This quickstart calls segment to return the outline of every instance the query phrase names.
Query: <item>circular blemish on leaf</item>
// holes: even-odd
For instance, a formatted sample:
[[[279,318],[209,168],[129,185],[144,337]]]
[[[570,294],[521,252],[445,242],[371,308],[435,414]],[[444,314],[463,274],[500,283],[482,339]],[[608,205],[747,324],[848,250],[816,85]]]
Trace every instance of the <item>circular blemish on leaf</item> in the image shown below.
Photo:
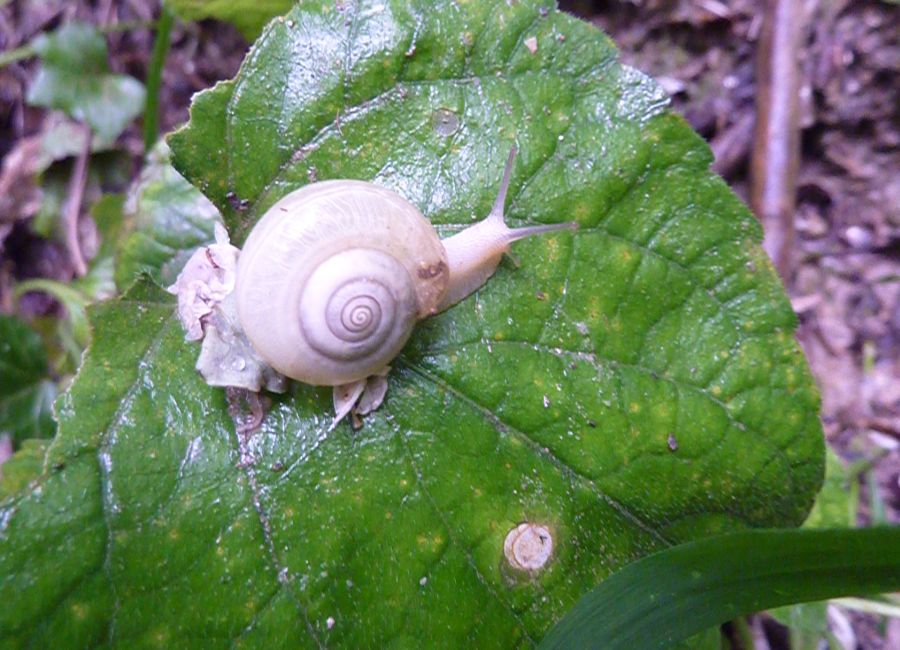
[[[434,111],[432,115],[432,126],[436,133],[445,137],[452,135],[459,129],[459,120],[454,112],[446,108],[441,108]]]
[[[509,532],[504,542],[504,555],[511,566],[516,569],[524,571],[536,571],[542,569],[551,556],[553,548],[553,539],[549,529],[543,525],[527,522],[518,525]]]

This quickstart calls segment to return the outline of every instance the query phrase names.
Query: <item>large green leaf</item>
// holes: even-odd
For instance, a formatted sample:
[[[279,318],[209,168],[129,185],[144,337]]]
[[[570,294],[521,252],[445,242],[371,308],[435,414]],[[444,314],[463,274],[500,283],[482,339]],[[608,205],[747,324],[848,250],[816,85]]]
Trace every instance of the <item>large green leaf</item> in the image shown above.
[[[206,386],[193,369],[199,347],[185,343],[170,298],[146,282],[94,312],[94,342],[76,382],[60,404],[61,429],[33,486],[3,503],[0,598],[17,597],[18,608],[0,611],[0,627],[11,641],[134,644],[385,646],[511,646],[535,642],[577,599],[611,571],[671,543],[737,527],[799,525],[822,479],[823,450],[816,393],[792,334],[795,318],[759,243],[761,230],[743,205],[709,169],[710,151],[681,119],[664,111],[665,99],[654,82],[617,62],[612,44],[591,26],[537,3],[308,3],[271,23],[235,78],[196,98],[189,126],[170,138],[176,167],[218,205],[237,242],[275,199],[314,178],[365,178],[393,188],[421,207],[442,233],[454,232],[489,210],[511,142],[521,145],[508,208],[512,223],[579,219],[581,230],[517,243],[518,268],[505,263],[484,288],[446,313],[423,322],[395,364],[386,403],[355,434],[347,425],[330,432],[331,390],[298,385],[274,401],[261,429],[248,436],[234,432],[223,391]],[[525,521],[543,525],[554,540],[553,554],[541,572],[524,574],[508,565],[502,548],[509,532]]]
[[[34,39],[33,46],[42,60],[43,64],[28,93],[28,101],[32,104],[60,109],[74,118],[89,124],[103,143],[113,141],[141,111],[144,103],[144,88],[135,78],[111,73],[108,66],[106,43],[102,34],[92,26],[80,23],[67,23],[53,33],[43,34]]]

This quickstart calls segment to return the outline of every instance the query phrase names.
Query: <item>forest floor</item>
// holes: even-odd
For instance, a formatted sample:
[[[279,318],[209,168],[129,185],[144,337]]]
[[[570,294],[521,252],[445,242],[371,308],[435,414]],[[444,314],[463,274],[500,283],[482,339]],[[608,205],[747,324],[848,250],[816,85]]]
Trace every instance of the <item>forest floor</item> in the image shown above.
[[[842,458],[870,478],[862,482],[858,515],[860,525],[884,519],[900,524],[900,5],[882,0],[805,0],[800,61],[800,157],[793,224],[796,234],[784,280],[800,322],[798,336],[822,393],[822,418],[827,439]],[[561,7],[596,24],[613,37],[625,62],[655,77],[672,96],[672,106],[710,143],[716,156],[715,168],[744,200],[748,200],[757,92],[755,68],[762,21],[761,0],[637,0],[614,2],[567,1]],[[237,31],[224,23],[177,23],[163,75],[161,127],[165,132],[186,121],[191,95],[235,74],[248,47]],[[141,0],[102,0],[83,2],[17,0],[0,7],[0,49],[9,50],[73,17],[99,25],[155,19],[160,3]],[[74,277],[61,244],[32,236],[22,221],[0,221],[0,305],[12,278],[49,277],[65,281]],[[0,157],[9,157],[29,138],[49,127],[45,111],[25,105],[25,93],[38,68],[34,60],[25,59],[0,68]],[[153,44],[153,32],[145,27],[108,34],[112,70],[144,79]],[[132,155],[132,173],[139,171],[142,142],[139,128],[132,125],[119,141]],[[49,299],[37,297],[26,308],[35,313],[58,309]],[[873,632],[864,647],[886,647]],[[23,210],[32,197],[20,196],[16,207]],[[866,637],[866,620],[859,620],[860,636]]]

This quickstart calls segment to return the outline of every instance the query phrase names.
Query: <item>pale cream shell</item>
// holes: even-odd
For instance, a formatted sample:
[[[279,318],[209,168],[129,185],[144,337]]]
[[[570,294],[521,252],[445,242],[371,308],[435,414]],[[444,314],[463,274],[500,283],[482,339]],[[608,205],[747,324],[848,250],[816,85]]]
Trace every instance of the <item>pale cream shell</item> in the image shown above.
[[[343,180],[318,182],[288,194],[269,209],[252,230],[239,257],[235,292],[239,318],[245,333],[260,356],[281,374],[311,385],[336,385],[358,380],[378,372],[395,357],[408,339],[416,320],[434,314],[447,291],[449,274],[446,252],[433,227],[415,206],[390,190],[367,182]],[[301,321],[300,305],[308,279],[327,259],[357,249],[387,254],[400,264],[391,266],[391,291],[397,298],[400,310],[414,304],[412,317],[399,318],[398,331],[390,335],[371,353],[357,359],[331,358],[311,346]],[[362,281],[375,281],[362,266],[350,262],[330,279],[340,285],[346,276],[357,274]]]

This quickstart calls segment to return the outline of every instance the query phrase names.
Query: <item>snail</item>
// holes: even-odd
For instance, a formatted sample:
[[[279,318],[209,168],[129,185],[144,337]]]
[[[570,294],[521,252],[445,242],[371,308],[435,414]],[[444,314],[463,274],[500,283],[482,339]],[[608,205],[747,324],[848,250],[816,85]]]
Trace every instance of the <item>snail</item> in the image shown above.
[[[233,292],[223,301],[225,318],[218,318],[236,331],[231,335],[263,368],[267,367],[286,377],[311,385],[334,386],[335,424],[350,411],[363,415],[378,407],[384,397],[388,367],[409,338],[417,321],[441,312],[474,292],[490,278],[513,241],[542,233],[578,227],[574,222],[511,228],[504,222],[504,205],[516,154],[514,146],[509,155],[496,199],[488,217],[456,234],[442,240],[430,222],[415,206],[395,192],[375,184],[356,180],[331,180],[313,183],[288,194],[268,209],[253,228],[237,258]],[[210,375],[199,368],[213,385],[233,385],[237,382]],[[206,259],[212,260],[230,256],[206,252]],[[258,379],[248,388],[259,390]]]

